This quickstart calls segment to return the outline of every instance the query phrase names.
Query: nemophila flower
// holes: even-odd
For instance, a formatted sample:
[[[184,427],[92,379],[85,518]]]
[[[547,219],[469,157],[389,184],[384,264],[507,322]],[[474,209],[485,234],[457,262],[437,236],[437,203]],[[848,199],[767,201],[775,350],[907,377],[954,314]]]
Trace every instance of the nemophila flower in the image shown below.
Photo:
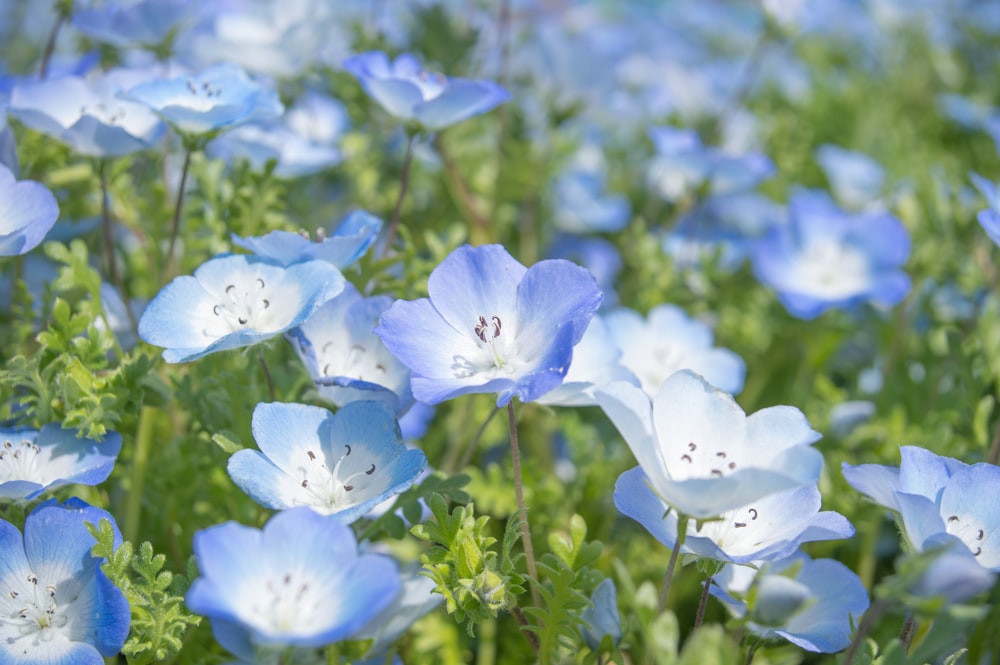
[[[880,194],[885,180],[885,172],[881,165],[871,157],[863,153],[844,149],[830,144],[822,144],[816,150],[816,160],[824,171],[832,191],[839,202],[846,207],[854,210],[861,209],[875,201]]]
[[[622,630],[620,616],[617,603],[617,595],[614,581],[610,578],[605,578],[595,589],[590,599],[591,604],[581,614],[582,624],[581,632],[587,645],[593,650],[597,651],[605,639],[609,638],[612,646],[616,647],[622,638]]]
[[[190,0],[120,0],[113,2],[85,1],[75,3],[71,18],[72,26],[90,38],[120,47],[138,46],[155,47],[161,45],[179,26],[192,15],[191,9],[193,4]]]
[[[59,209],[55,197],[44,185],[31,180],[18,181],[10,169],[0,163],[0,256],[24,255],[41,243],[59,216]]]
[[[424,129],[435,131],[492,109],[509,98],[509,92],[492,81],[455,78],[424,70],[414,56],[404,53],[391,62],[385,52],[373,51],[351,57],[343,63],[343,67],[357,78],[365,92],[394,117],[417,124]]]
[[[435,593],[436,583],[424,574],[421,567],[414,565],[403,567],[399,574],[401,585],[400,591],[388,606],[365,626],[354,638],[360,640],[372,639],[372,643],[364,658],[374,663],[384,663],[387,650],[419,619],[433,610],[443,602],[444,598],[441,594]],[[381,655],[381,660],[376,659]]]
[[[397,358],[410,368],[413,393],[418,400],[433,404],[467,393],[498,393],[497,406],[504,406],[516,395],[523,401],[533,401],[561,383],[569,367],[574,345],[580,340],[603,295],[588,271],[565,260],[545,260],[525,269],[500,244],[477,247],[463,246],[450,253],[432,272],[428,280],[429,298],[395,302],[382,316],[374,332]]]
[[[300,506],[276,513],[261,530],[229,522],[196,532],[193,544],[201,577],[194,581],[185,598],[190,610],[210,619],[214,636],[222,646],[243,660],[254,661],[254,650],[272,647],[322,647],[351,637],[393,601],[401,586],[395,562],[378,554],[360,554],[352,531],[336,519]]]
[[[404,446],[393,410],[382,402],[358,401],[346,404],[334,414],[323,408],[300,404],[262,403],[255,407],[252,419],[252,431],[260,451],[246,449],[233,454],[228,465],[228,471],[234,482],[258,503],[279,510],[299,506],[307,506],[324,515],[332,515],[346,524],[356,520],[382,501],[409,488],[426,466],[426,458],[420,450],[409,450]]]
[[[23,536],[11,523],[0,520],[0,627],[0,662],[28,665],[101,665],[121,649],[129,632],[130,610],[125,595],[99,570],[104,559],[93,557],[90,552],[96,542],[85,526],[86,521],[95,525],[106,519],[115,524],[110,514],[76,499],[70,499],[63,505],[52,499],[38,506],[26,517]]]
[[[910,279],[902,269],[909,255],[910,239],[898,218],[884,212],[849,214],[838,208],[825,195],[804,191],[795,195],[789,203],[789,224],[771,229],[753,248],[754,273],[761,282],[775,290],[788,311],[797,318],[812,319],[828,309],[849,307],[868,301],[884,307],[894,306],[904,298],[910,287]]]
[[[852,487],[900,516],[905,538],[916,551],[925,551],[943,546],[963,545],[983,568],[1000,573],[1000,504],[994,498],[1000,486],[1000,467],[986,463],[968,465],[956,459],[940,456],[919,447],[904,446],[900,448],[901,462],[898,468],[872,464],[853,466],[844,463],[842,468],[845,478]]]
[[[845,517],[833,511],[820,511],[821,497],[816,485],[805,485],[764,496],[737,508],[718,513],[717,518],[699,524],[692,520],[688,521],[681,553],[722,562],[743,563],[784,558],[791,555],[805,542],[849,538],[855,530]],[[615,505],[624,514],[638,522],[660,542],[671,549],[676,545],[678,530],[678,513],[659,496],[641,467],[636,467],[621,474],[616,483],[614,494]]]
[[[975,173],[970,173],[970,178],[987,202],[988,208],[979,212],[977,218],[984,231],[995,244],[1000,245],[1000,191],[995,184]]]
[[[536,400],[538,403],[562,406],[591,406],[597,404],[593,393],[595,388],[615,381],[626,381],[637,385],[638,381],[630,370],[622,364],[621,359],[623,354],[602,317],[599,313],[593,317],[580,341],[573,349],[573,357],[568,371],[561,384]]]
[[[668,505],[684,515],[696,518],[713,517],[744,506],[780,491],[816,483],[822,466],[822,455],[810,445],[820,438],[799,410],[789,406],[769,407],[747,416],[730,395],[712,387],[701,377],[689,370],[681,370],[668,377],[652,400],[639,388],[624,382],[613,383],[596,391],[598,403],[613,422],[633,452],[654,493]]]
[[[339,406],[358,400],[374,400],[385,401],[400,415],[413,404],[409,369],[387,350],[381,340],[372,331],[380,315],[393,303],[390,296],[376,296],[363,298],[351,284],[347,283],[343,292],[320,308],[301,325],[286,334],[316,385],[320,395]]]
[[[285,332],[301,324],[324,303],[343,290],[344,280],[337,268],[323,261],[308,261],[285,267],[263,257],[228,255],[211,259],[200,266],[193,275],[177,277],[162,289],[147,306],[138,324],[139,337],[147,343],[164,348],[163,357],[169,363],[186,362],[214,352],[252,345]]]
[[[591,273],[605,296],[601,304],[602,309],[618,304],[618,296],[614,289],[622,264],[621,256],[614,244],[600,237],[561,234],[556,237],[547,254],[547,258],[559,258],[568,260],[587,268]]]
[[[329,236],[324,229],[317,230],[317,238],[314,242],[306,234],[283,231],[273,231],[265,235],[245,238],[232,234],[233,243],[258,255],[272,259],[285,266],[308,260],[322,260],[342,269],[359,260],[375,241],[382,226],[382,220],[361,209],[347,214]]]
[[[71,430],[63,429],[60,424],[49,424],[38,430],[24,428],[0,429],[0,499],[33,500],[46,491],[69,484],[95,485],[104,481],[111,473],[122,443],[121,435],[109,431],[101,442],[78,436]]]
[[[14,135],[12,130],[7,124],[7,110],[5,100],[0,95],[0,165],[5,167],[15,174],[17,174],[19,169],[19,164],[16,151],[16,144]]]
[[[782,638],[808,651],[823,653],[835,653],[850,646],[853,631],[870,605],[868,595],[859,577],[842,563],[831,559],[811,559],[801,553],[781,561],[763,562],[759,567],[727,565],[714,577],[710,593],[724,603],[732,615],[747,619],[746,628],[753,634],[766,639]]]
[[[598,145],[588,143],[580,148],[565,171],[557,177],[554,187],[554,224],[559,230],[574,233],[609,232],[619,231],[627,225],[631,210],[626,196],[606,193],[606,167],[603,156]]]
[[[667,303],[653,308],[645,319],[639,313],[627,308],[617,308],[603,316],[616,346],[622,350],[621,364],[637,377],[643,390],[653,398],[666,378],[680,369],[689,369],[702,376],[712,385],[733,395],[742,389],[745,375],[745,364],[738,354],[726,349],[713,346],[713,333],[708,325],[690,317],[679,307]]]
[[[276,92],[251,79],[239,65],[219,64],[208,68],[197,74],[184,75],[172,78],[147,80],[122,93],[119,97],[143,104],[183,135],[190,137],[211,136],[250,121],[280,116],[284,109]]]
[[[8,112],[29,127],[58,139],[80,154],[95,157],[115,157],[146,149],[163,136],[166,127],[146,106],[118,97],[120,92],[152,76],[154,71],[145,69],[116,69],[95,77],[64,76],[20,83],[13,89]]]

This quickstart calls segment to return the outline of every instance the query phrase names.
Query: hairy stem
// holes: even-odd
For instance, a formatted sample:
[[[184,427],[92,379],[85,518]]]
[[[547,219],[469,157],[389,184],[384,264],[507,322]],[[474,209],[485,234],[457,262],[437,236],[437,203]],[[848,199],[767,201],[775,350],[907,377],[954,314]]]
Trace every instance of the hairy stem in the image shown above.
[[[523,628],[529,625],[528,621],[520,607],[514,605],[510,610],[512,615],[521,627]],[[537,653],[539,652],[540,646],[538,638],[536,634],[529,630],[522,630],[522,632],[533,649]]]
[[[915,624],[915,618],[912,612],[908,612],[905,619],[900,633],[899,640],[902,644],[904,653],[908,653],[912,641]]]
[[[876,622],[885,612],[889,606],[889,602],[883,599],[878,601],[868,609],[864,616],[846,653],[843,661],[844,665],[852,665],[858,650],[865,640],[869,632]]]
[[[660,592],[658,605],[658,609],[661,613],[666,609],[670,588],[672,583],[672,579],[681,548],[685,539],[688,521],[688,517],[684,515],[678,514],[677,536],[675,545],[672,550],[665,575],[663,585]]]
[[[694,625],[694,629],[702,625],[704,619],[704,615],[710,593],[709,593],[713,577],[712,575],[707,575],[705,580],[703,589],[697,610]]]
[[[258,356],[265,378],[268,389],[270,401],[273,402],[276,400],[275,394],[275,390],[271,372],[264,356],[263,349],[261,349]]]
[[[513,473],[516,497],[518,508],[522,515],[521,526],[522,538],[528,572],[531,579],[530,587],[533,602],[536,607],[541,607],[541,599],[536,587],[539,581],[531,536],[527,508],[524,497],[523,484],[518,436],[513,401],[507,403],[508,420],[511,448]]]
[[[172,222],[170,239],[168,247],[166,261],[168,265],[172,262],[177,238],[179,234],[182,212],[184,195],[193,149],[186,146],[184,160],[181,173],[181,177],[178,188]]]
[[[412,158],[414,138],[414,134],[409,134],[407,141],[405,154],[400,179],[400,186],[399,191],[390,220],[390,222],[382,252],[383,257],[389,252],[396,238],[400,221],[402,205],[408,188]]]

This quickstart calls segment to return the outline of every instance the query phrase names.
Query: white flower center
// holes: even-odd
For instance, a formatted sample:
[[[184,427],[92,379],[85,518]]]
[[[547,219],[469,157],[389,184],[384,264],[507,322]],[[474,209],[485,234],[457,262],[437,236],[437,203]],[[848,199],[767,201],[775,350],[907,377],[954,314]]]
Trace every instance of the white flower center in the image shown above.
[[[24,439],[17,443],[4,439],[0,448],[0,482],[6,482],[14,480],[32,480],[40,478],[44,475],[38,465],[38,461],[41,450],[33,441]]]
[[[723,513],[719,519],[704,522],[699,530],[694,522],[689,522],[689,533],[708,538],[729,554],[736,556],[756,551],[773,537],[776,525],[768,521],[757,507],[748,506]]]
[[[353,344],[347,354],[338,353],[337,344],[333,341],[325,343],[321,350],[320,370],[321,376],[328,377],[341,376],[383,385],[391,361],[384,346],[376,345],[373,349],[361,344]]]
[[[513,349],[513,340],[515,336],[506,329],[500,317],[496,315],[480,315],[471,329],[477,340],[478,352],[471,357],[456,355],[451,368],[457,378],[465,378],[484,373],[487,379],[492,379],[499,375],[509,376],[517,373],[523,364],[518,358]]]
[[[832,239],[815,240],[804,248],[798,263],[798,281],[819,295],[829,298],[843,298],[865,293],[870,282],[868,264],[862,252],[855,248]]]
[[[678,459],[679,463],[669,465],[670,474],[673,479],[679,481],[696,478],[722,477],[738,469],[736,455],[729,451],[712,449],[708,446],[701,446],[694,442],[689,442],[685,448],[681,450]]]
[[[93,117],[99,120],[102,124],[113,126],[123,123],[126,116],[126,107],[115,105],[110,106],[102,101],[92,105],[84,105],[80,107],[80,115]]]
[[[252,594],[250,611],[257,620],[258,625],[263,625],[275,632],[286,633],[304,633],[313,628],[310,624],[328,615],[324,606],[329,602],[315,585],[300,570],[286,572],[268,577],[263,584],[263,592],[258,591]]]
[[[217,330],[203,330],[205,336],[215,338],[227,333],[247,328],[267,332],[271,317],[266,314],[271,305],[270,300],[265,296],[269,295],[265,281],[258,277],[248,284],[241,285],[231,284],[226,286],[222,300],[212,308],[212,313],[218,320],[222,333]]]
[[[967,516],[951,515],[946,518],[946,532],[956,537],[965,544],[975,557],[982,557],[979,562],[986,567],[992,567],[985,559],[983,546],[987,533],[983,526]]]
[[[363,500],[364,496],[357,496],[358,480],[367,486],[367,479],[375,473],[377,464],[369,459],[359,461],[362,468],[352,472],[345,471],[344,467],[357,468],[356,459],[349,459],[352,453],[352,446],[344,445],[344,451],[335,464],[332,470],[328,468],[323,453],[318,454],[311,450],[307,451],[306,458],[297,469],[301,481],[300,485],[312,499],[307,505],[332,513]]]
[[[26,653],[31,649],[39,649],[43,643],[50,641],[68,625],[67,609],[74,599],[59,599],[57,587],[53,584],[41,585],[36,574],[28,573],[20,589],[8,589],[0,600],[0,638],[8,645],[18,645]]]

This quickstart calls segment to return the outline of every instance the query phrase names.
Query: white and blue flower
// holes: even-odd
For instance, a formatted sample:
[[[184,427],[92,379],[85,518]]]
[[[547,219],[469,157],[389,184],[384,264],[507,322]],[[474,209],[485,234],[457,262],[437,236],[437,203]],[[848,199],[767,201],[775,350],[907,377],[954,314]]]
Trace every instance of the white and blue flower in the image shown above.
[[[307,506],[324,515],[332,515],[344,523],[350,523],[364,515],[382,501],[409,488],[426,466],[427,460],[422,451],[405,448],[393,410],[383,402],[359,401],[346,404],[335,415],[323,408],[303,404],[263,403],[257,405],[252,416],[252,431],[260,450],[245,449],[233,454],[228,465],[228,472],[234,482],[259,504],[279,510],[300,506]]]
[[[121,448],[122,438],[118,433],[108,432],[101,441],[80,437],[74,432],[54,423],[37,430],[24,428],[0,429],[0,499],[31,501],[45,492],[69,484],[96,485],[107,479],[113,468]]]
[[[232,234],[233,243],[258,255],[269,258],[285,266],[312,259],[325,261],[342,270],[359,259],[375,241],[382,226],[382,220],[363,210],[356,210],[345,216],[331,234],[321,229],[315,242],[304,235],[287,231],[273,231],[263,236],[242,237]]]
[[[10,169],[0,163],[0,256],[9,256],[22,255],[39,245],[54,225],[59,215],[59,209],[55,197],[44,185],[31,180],[18,181]]]

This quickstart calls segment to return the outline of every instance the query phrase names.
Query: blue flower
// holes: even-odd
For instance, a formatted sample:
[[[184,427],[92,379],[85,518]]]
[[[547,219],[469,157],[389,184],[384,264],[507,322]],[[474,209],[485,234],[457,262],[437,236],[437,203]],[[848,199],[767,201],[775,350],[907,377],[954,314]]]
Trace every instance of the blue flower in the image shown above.
[[[840,203],[850,209],[861,209],[875,201],[881,192],[885,179],[885,171],[879,163],[864,153],[847,150],[831,144],[823,144],[816,149],[816,159],[823,170],[834,194]]]
[[[79,3],[74,8],[71,20],[72,26],[88,37],[120,47],[138,46],[155,47],[163,43],[177,29],[178,24],[190,17],[191,0],[127,0],[108,3],[97,2]]]
[[[315,383],[321,396],[339,406],[358,400],[374,400],[385,401],[399,414],[403,413],[415,402],[411,391],[409,369],[387,350],[381,340],[372,331],[380,315],[390,306],[392,299],[388,296],[377,296],[362,298],[353,285],[347,283],[343,292],[320,308],[301,325],[286,334]]]
[[[84,523],[98,524],[105,519],[115,522],[109,513],[71,498],[63,505],[52,499],[38,506],[26,517],[23,535],[10,523],[0,520],[0,610],[0,662],[22,665],[103,665],[105,657],[115,656],[124,644],[130,625],[130,609],[124,594],[112,584],[100,569],[103,559],[93,557],[90,552],[95,542]]]
[[[81,155],[97,157],[115,157],[147,149],[165,133],[166,128],[156,115],[142,105],[119,97],[121,91],[149,78],[152,74],[151,70],[139,69],[134,70],[116,69],[97,77],[65,76],[21,83],[13,89],[8,112],[29,127],[60,140]]]
[[[591,605],[584,610],[581,615],[582,622],[581,631],[585,641],[592,650],[597,651],[605,638],[610,638],[611,646],[616,647],[622,638],[622,630],[620,616],[617,603],[617,595],[614,581],[610,578],[605,578],[595,589],[590,599]]]
[[[359,554],[353,532],[337,520],[301,506],[278,513],[261,530],[229,522],[200,531],[194,535],[194,548],[201,577],[194,581],[185,599],[191,611],[209,617],[216,641],[239,658],[253,662],[255,649],[271,647],[320,647],[352,637],[393,601],[401,586],[395,562],[378,554]]]
[[[359,259],[375,241],[382,226],[382,220],[362,210],[356,210],[344,217],[334,231],[329,235],[322,229],[317,233],[318,239],[314,242],[302,234],[285,231],[273,231],[263,236],[243,238],[234,234],[232,238],[233,243],[254,253],[271,259],[285,266],[312,259],[325,261],[342,270]]]
[[[980,224],[989,237],[995,244],[1000,245],[1000,192],[995,184],[975,173],[970,173],[970,178],[987,202],[988,208],[979,212],[977,218]]]
[[[741,357],[730,350],[713,346],[713,333],[708,325],[690,317],[679,307],[667,303],[653,308],[645,320],[636,312],[627,308],[614,309],[604,316],[615,344],[622,350],[621,364],[637,377],[643,390],[651,397],[655,396],[664,380],[679,369],[689,369],[702,376],[712,385],[734,395],[742,389],[746,370],[745,364]]]
[[[410,565],[400,571],[401,590],[391,604],[387,607],[356,635],[354,639],[363,640],[371,639],[372,643],[365,655],[365,660],[380,665],[385,662],[385,655],[393,643],[411,627],[413,623],[440,605],[445,600],[442,595],[434,592],[437,583],[423,573],[423,569],[418,565]]]
[[[374,332],[397,358],[410,368],[413,393],[418,400],[433,404],[467,393],[498,393],[497,406],[504,406],[516,395],[523,401],[532,401],[560,384],[569,368],[573,346],[580,340],[592,316],[601,303],[602,293],[588,271],[565,260],[544,260],[527,269],[497,244],[478,247],[463,246],[455,250],[433,270],[428,280],[429,298],[395,302],[382,316]]]
[[[23,255],[41,243],[59,216],[59,209],[55,198],[49,190],[41,184],[33,181],[17,181],[13,173],[5,166],[0,163],[0,256]]]
[[[594,143],[585,143],[577,152],[567,169],[556,179],[554,187],[554,224],[559,230],[572,233],[613,232],[622,230],[628,223],[631,209],[628,199],[622,195],[605,193],[606,185],[606,167],[600,147]]]
[[[139,336],[144,342],[165,348],[163,358],[169,363],[188,362],[213,352],[252,345],[276,336],[302,324],[313,312],[343,289],[344,281],[339,271],[327,262],[309,261],[283,267],[266,258],[240,255],[230,255],[212,258],[196,269],[193,276],[181,276],[166,285],[147,306],[138,325]]]
[[[5,167],[15,174],[18,173],[19,165],[16,150],[16,144],[14,135],[12,130],[7,124],[7,107],[4,99],[0,96],[0,165]]]
[[[854,534],[854,528],[844,516],[832,511],[820,511],[821,495],[816,485],[806,485],[764,496],[740,507],[718,513],[717,518],[700,523],[688,521],[681,553],[722,562],[743,564],[756,561],[781,559],[790,556],[805,542],[848,538]],[[614,494],[615,505],[624,514],[638,522],[666,547],[674,548],[677,539],[678,515],[656,492],[642,468],[636,467],[621,474],[616,483]]]
[[[184,75],[173,78],[148,80],[120,94],[122,98],[143,104],[183,135],[190,137],[210,136],[250,121],[279,116],[284,110],[277,93],[252,80],[239,66],[231,64],[219,64],[194,75]]]
[[[730,395],[712,387],[702,378],[689,370],[681,370],[668,377],[652,401],[640,388],[624,382],[613,383],[596,391],[598,403],[613,422],[633,452],[655,495],[682,514],[697,518],[713,517],[744,506],[780,491],[816,483],[822,466],[822,455],[810,445],[820,438],[799,410],[789,406],[768,407],[747,417]]]
[[[105,481],[112,471],[123,440],[119,434],[109,431],[101,442],[77,436],[73,431],[64,429],[58,424],[48,424],[40,430],[28,429],[0,429],[0,499],[32,500],[49,490],[69,484],[95,485]]]
[[[1000,504],[994,498],[1000,486],[1000,467],[985,463],[968,465],[956,459],[940,456],[919,447],[904,446],[900,448],[901,462],[898,468],[872,464],[853,466],[843,463],[843,474],[850,485],[876,502],[900,515],[904,536],[916,551],[926,551],[945,546],[952,547],[959,546],[973,556],[980,566],[995,573],[1000,571]]]
[[[859,577],[839,561],[828,559],[813,560],[800,553],[781,561],[762,563],[758,571],[754,567],[728,565],[714,578],[710,593],[724,603],[734,616],[747,619],[746,629],[763,638],[782,638],[808,651],[823,653],[835,653],[850,646],[853,630],[869,607],[868,595]]]
[[[307,506],[324,515],[332,515],[345,524],[353,522],[384,500],[408,489],[426,466],[426,458],[420,450],[406,450],[392,409],[381,402],[359,401],[346,404],[334,415],[324,408],[300,404],[261,403],[253,410],[252,431],[260,451],[246,449],[233,454],[228,465],[228,471],[234,482],[257,502],[274,509]]]
[[[798,193],[789,203],[790,220],[788,225],[773,228],[755,244],[753,251],[754,272],[761,282],[777,291],[779,298],[792,315],[804,319],[814,318],[828,309],[850,307],[868,300],[887,308],[901,301],[910,289],[910,279],[902,269],[909,255],[910,241],[904,226],[897,218],[887,213],[848,214],[836,207],[825,195],[814,193]]]
[[[344,68],[356,77],[368,95],[393,116],[415,123],[428,130],[435,131],[476,115],[482,114],[509,99],[509,93],[493,81],[452,78],[423,70],[415,57],[409,54],[401,54],[391,64],[385,52],[373,51],[351,57],[342,64]]]

